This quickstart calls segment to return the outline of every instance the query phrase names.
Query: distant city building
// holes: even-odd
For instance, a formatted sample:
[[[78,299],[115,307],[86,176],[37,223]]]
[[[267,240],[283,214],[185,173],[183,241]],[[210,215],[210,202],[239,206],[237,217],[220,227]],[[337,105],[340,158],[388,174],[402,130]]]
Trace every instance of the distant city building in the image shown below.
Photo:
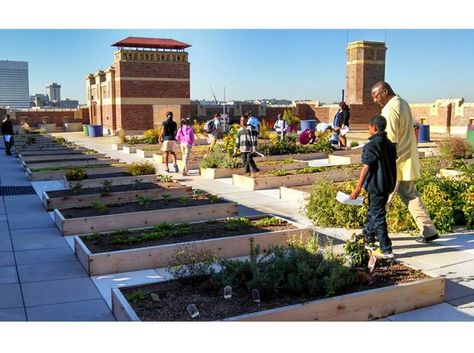
[[[20,61],[16,61],[0,60],[0,106],[14,108],[29,108],[30,106],[29,88],[28,69],[28,62]]]
[[[61,99],[61,95],[60,93],[61,85],[60,85],[56,83],[52,83],[46,86],[47,91],[47,95],[51,98],[49,99],[54,102],[62,100]]]
[[[39,108],[47,106],[51,106],[51,101],[50,103],[48,95],[44,94],[35,94],[30,97],[30,107],[39,107]]]
[[[65,100],[61,100],[54,105],[60,108],[67,109],[65,108],[72,109],[77,108],[79,104],[79,101],[77,100],[71,100],[67,98]]]

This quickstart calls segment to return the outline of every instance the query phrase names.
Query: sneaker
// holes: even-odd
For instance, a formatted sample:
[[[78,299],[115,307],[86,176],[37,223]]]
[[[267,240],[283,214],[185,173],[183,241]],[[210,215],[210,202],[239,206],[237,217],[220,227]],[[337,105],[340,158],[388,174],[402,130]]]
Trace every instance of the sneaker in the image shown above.
[[[176,164],[174,164],[174,169],[177,174],[179,171],[178,165]]]
[[[430,242],[439,238],[439,235],[437,234],[434,235],[429,237],[426,237],[420,236],[415,239],[416,242],[425,244]]]
[[[379,254],[378,255],[379,258],[384,259],[388,259],[386,260],[392,259],[394,258],[394,254],[393,254],[392,250],[387,250],[385,251],[384,251]]]

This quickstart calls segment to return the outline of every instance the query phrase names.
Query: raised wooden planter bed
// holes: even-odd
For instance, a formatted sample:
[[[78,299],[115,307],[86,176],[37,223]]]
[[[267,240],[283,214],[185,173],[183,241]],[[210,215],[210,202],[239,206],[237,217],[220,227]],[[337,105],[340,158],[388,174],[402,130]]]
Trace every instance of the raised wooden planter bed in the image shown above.
[[[63,235],[83,234],[86,233],[112,231],[117,229],[145,227],[163,222],[186,222],[233,216],[238,214],[238,204],[235,202],[224,201],[219,203],[196,206],[191,206],[152,210],[131,212],[115,214],[84,217],[72,218],[65,218],[63,214],[66,210],[54,209],[54,219],[57,226]],[[160,203],[166,201],[156,201]]]
[[[25,174],[30,181],[35,181],[58,180],[63,180],[66,172],[67,168],[60,170],[54,171],[32,172],[30,168],[26,168]],[[108,167],[85,168],[88,175],[92,175],[109,173],[114,172],[126,171],[129,167],[114,167],[106,166]]]
[[[155,182],[158,175],[154,174],[133,176],[127,172],[127,167],[119,169],[115,168],[109,168],[109,173],[105,172],[100,174],[91,175],[87,170],[88,178],[84,179],[80,181],[69,181],[64,178],[64,184],[66,188],[71,188],[75,183],[80,183],[83,188],[89,188],[102,187],[104,180],[112,181],[112,186],[127,185],[134,184],[137,179],[139,179],[143,182]],[[123,175],[111,175],[107,176],[107,174],[117,174],[120,173]]]
[[[139,156],[141,158],[152,158],[153,156],[154,151],[152,150],[137,149],[136,152],[137,156]]]
[[[65,148],[61,149],[47,150],[42,150],[35,151],[37,150],[25,151],[17,151],[17,155],[20,157],[41,156],[52,155],[61,155],[66,154],[70,155],[75,154],[83,154],[86,152],[95,152],[95,151],[83,148]]]
[[[48,167],[67,167],[71,168],[76,167],[92,166],[99,165],[110,165],[119,163],[119,161],[115,159],[93,159],[87,160],[81,160],[61,161],[53,162],[37,163],[39,162],[28,163],[27,166],[30,170],[33,169]]]
[[[316,159],[323,159],[328,158],[328,153],[324,152],[317,152],[313,153],[293,154],[277,155],[273,155],[262,157],[255,157],[254,160],[258,162],[258,161],[267,160],[267,161],[272,160],[286,160],[291,158],[292,159],[296,161],[306,161]]]
[[[46,163],[60,161],[66,161],[87,160],[91,160],[99,158],[104,158],[106,154],[79,154],[74,154],[50,155],[36,156],[32,156],[20,157],[21,162],[22,166],[24,166],[29,163]]]
[[[300,174],[281,176],[257,176],[253,177],[249,175],[239,175],[235,174],[232,176],[234,185],[240,186],[248,190],[256,190],[276,188],[283,186],[308,185],[313,183],[317,180],[326,179],[336,182],[354,179],[358,177],[360,171],[351,169],[335,169],[326,171],[309,174]]]
[[[339,155],[331,154],[328,156],[328,160],[329,164],[336,165],[341,165],[354,164],[361,163],[361,154],[357,154]]]
[[[123,144],[117,143],[113,143],[111,146],[113,151],[123,150]]]
[[[209,179],[225,178],[230,177],[235,174],[245,174],[245,168],[200,168],[201,175]],[[308,162],[298,161],[300,162],[284,163],[275,163],[267,164],[260,162],[257,167],[262,171],[266,171],[280,169],[288,170],[304,168],[308,166]]]
[[[71,190],[49,191],[43,191],[42,196],[42,203],[48,211],[56,208],[60,209],[64,208],[81,207],[89,206],[94,202],[100,201],[106,204],[124,203],[131,202],[137,202],[139,195],[145,195],[155,200],[163,198],[163,195],[169,195],[176,196],[189,195],[193,192],[191,187],[182,185],[175,182],[167,183],[144,183],[142,189],[134,188],[132,184],[124,185],[112,185],[111,191],[105,194],[101,187],[93,188],[88,188],[80,190],[78,194],[74,194]],[[112,177],[110,181],[115,181]]]
[[[445,278],[435,277],[411,282],[337,296],[325,299],[311,301],[301,304],[290,305],[243,315],[226,318],[225,321],[369,321],[437,304],[444,302],[445,284]],[[116,319],[120,321],[141,321],[134,311],[120,290],[138,288],[142,286],[136,285],[112,289],[112,310]]]
[[[192,244],[193,248],[199,251],[206,249],[211,251],[220,258],[228,258],[248,255],[249,241],[252,237],[255,245],[259,245],[261,251],[266,251],[271,245],[275,246],[278,245],[285,246],[294,237],[300,237],[304,240],[308,240],[312,233],[312,228],[306,227],[289,222],[295,229],[290,229],[232,236],[214,238],[203,240],[191,240],[187,242],[171,242],[164,245],[148,246],[108,252],[92,253],[79,236],[75,236],[75,252],[77,257],[90,276],[104,274],[139,270],[144,269],[166,267],[179,248],[188,244]]]
[[[136,153],[138,149],[149,148],[155,144],[137,144],[135,145],[123,145],[122,149],[123,151],[124,152],[128,154],[134,154]],[[154,145],[156,146],[158,146],[158,145]]]

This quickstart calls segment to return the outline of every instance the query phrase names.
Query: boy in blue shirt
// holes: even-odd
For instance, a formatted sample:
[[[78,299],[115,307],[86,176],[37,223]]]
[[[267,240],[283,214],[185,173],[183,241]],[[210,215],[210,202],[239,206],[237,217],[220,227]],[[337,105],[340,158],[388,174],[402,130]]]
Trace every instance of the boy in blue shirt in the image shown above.
[[[388,234],[386,219],[386,205],[389,195],[393,192],[396,182],[396,146],[388,139],[385,131],[387,124],[386,119],[382,116],[375,116],[369,123],[369,142],[363,148],[361,159],[363,166],[361,170],[358,183],[356,187],[350,195],[350,199],[356,199],[361,191],[362,187],[367,191],[368,195],[369,207],[365,226],[362,233],[367,243],[374,243],[377,236],[382,253],[380,257],[390,259],[394,257],[392,250],[392,244]]]

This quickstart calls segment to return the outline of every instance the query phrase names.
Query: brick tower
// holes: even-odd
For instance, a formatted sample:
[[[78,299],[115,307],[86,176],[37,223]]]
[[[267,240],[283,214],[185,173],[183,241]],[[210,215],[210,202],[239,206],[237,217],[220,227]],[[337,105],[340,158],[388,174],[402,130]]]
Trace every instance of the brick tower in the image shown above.
[[[346,51],[346,102],[350,105],[351,113],[351,124],[365,124],[375,115],[380,113],[380,107],[374,104],[371,95],[371,88],[376,82],[385,80],[385,67],[386,47],[384,42],[356,41],[348,44]]]
[[[190,98],[190,64],[188,60],[188,53],[183,50],[191,45],[170,39],[129,37],[112,45],[118,48],[114,55],[114,62],[108,69],[86,76],[87,97],[91,120],[92,124],[101,124],[112,132],[122,129],[128,132],[135,131],[141,131],[159,126],[164,119],[166,111],[173,111],[175,121],[189,114]]]

